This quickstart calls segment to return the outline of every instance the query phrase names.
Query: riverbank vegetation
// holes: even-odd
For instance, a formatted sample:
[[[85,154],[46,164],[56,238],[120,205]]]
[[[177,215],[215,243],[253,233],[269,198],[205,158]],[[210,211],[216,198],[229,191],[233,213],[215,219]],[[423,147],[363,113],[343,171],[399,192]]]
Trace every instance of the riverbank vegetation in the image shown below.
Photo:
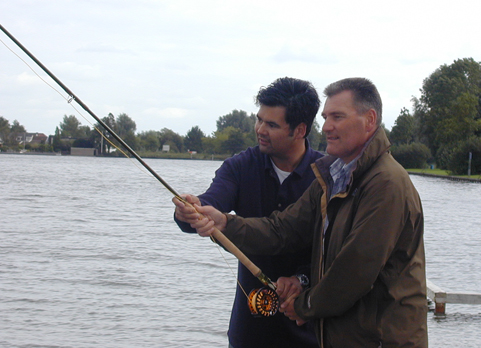
[[[481,179],[481,173],[480,173],[473,175],[452,175],[452,173],[446,170],[439,169],[433,168],[435,169],[427,168],[420,169],[418,168],[409,168],[411,169],[406,169],[409,173],[416,174],[424,174],[432,176],[444,176],[452,178],[471,179],[477,180],[480,181]]]
[[[456,60],[450,65],[442,65],[423,81],[420,98],[412,98],[412,110],[402,109],[389,135],[392,145],[392,154],[405,168],[435,167],[445,170],[452,175],[481,174],[481,63],[469,58]]]
[[[403,106],[391,130],[385,129],[392,144],[392,155],[406,168],[437,168],[451,175],[481,174],[481,63],[469,58],[455,60],[451,65],[442,65],[422,82],[420,99],[413,97],[411,110]],[[235,110],[218,118],[216,131],[207,136],[198,126],[194,126],[183,136],[167,128],[136,133],[136,122],[124,112],[115,117],[112,113],[101,119],[142,157],[161,158],[224,159],[250,146],[255,146],[257,142],[253,131],[257,116],[241,110]],[[74,115],[65,116],[53,134],[43,141],[26,142],[27,130],[15,119],[12,124],[5,118],[0,115],[0,151],[11,151],[60,152],[68,155],[71,147],[82,147],[95,148],[97,155],[110,156],[124,156],[116,149],[118,145],[103,127],[98,124],[93,128],[82,125]],[[320,151],[325,150],[326,143],[317,121],[313,126],[309,139],[311,146]]]

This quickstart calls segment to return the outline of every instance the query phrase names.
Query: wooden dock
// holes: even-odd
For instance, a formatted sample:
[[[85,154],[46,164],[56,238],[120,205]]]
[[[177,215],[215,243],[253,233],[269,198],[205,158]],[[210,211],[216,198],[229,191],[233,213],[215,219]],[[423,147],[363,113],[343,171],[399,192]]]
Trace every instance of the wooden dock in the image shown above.
[[[461,293],[457,292],[447,292],[428,280],[427,281],[427,297],[432,300],[435,304],[435,309],[434,313],[440,315],[445,314],[446,308],[446,303],[459,304],[481,304],[481,294],[472,292]]]

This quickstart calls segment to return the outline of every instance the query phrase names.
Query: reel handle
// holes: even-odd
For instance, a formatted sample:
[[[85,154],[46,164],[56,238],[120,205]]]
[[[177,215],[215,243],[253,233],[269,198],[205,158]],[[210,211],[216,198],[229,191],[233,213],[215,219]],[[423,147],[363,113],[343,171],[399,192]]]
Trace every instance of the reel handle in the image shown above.
[[[259,289],[253,289],[250,293],[248,297],[248,306],[250,311],[253,316],[258,317],[265,317],[274,316],[277,312],[279,308],[280,302],[278,295],[275,291],[269,288],[264,287]]]

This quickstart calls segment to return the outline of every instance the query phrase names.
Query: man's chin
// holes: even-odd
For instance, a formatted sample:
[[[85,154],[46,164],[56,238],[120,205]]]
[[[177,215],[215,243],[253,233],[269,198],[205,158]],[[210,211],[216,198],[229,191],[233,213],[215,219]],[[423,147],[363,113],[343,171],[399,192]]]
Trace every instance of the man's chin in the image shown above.
[[[270,147],[269,147],[265,145],[258,144],[260,152],[265,154],[269,154],[270,152]]]
[[[329,155],[336,157],[338,157],[335,150],[332,146],[327,145],[325,152]]]

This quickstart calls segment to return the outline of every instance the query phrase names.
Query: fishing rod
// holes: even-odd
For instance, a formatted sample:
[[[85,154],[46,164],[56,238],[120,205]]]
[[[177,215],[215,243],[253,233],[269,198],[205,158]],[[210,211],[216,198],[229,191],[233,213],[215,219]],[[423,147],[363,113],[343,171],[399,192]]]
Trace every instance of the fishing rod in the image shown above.
[[[253,315],[270,316],[274,315],[277,311],[279,306],[279,301],[275,284],[251,261],[219,230],[215,228],[212,236],[218,241],[230,252],[256,277],[268,288],[255,289],[251,291],[248,297],[248,305]],[[68,103],[74,101],[84,109],[88,113],[106,130],[134,157],[168,190],[179,200],[185,204],[194,207],[183,198],[158,174],[119,136],[84,103],[62,82],[24,46],[9,32],[0,23],[0,29],[31,59],[51,78],[69,95]]]

